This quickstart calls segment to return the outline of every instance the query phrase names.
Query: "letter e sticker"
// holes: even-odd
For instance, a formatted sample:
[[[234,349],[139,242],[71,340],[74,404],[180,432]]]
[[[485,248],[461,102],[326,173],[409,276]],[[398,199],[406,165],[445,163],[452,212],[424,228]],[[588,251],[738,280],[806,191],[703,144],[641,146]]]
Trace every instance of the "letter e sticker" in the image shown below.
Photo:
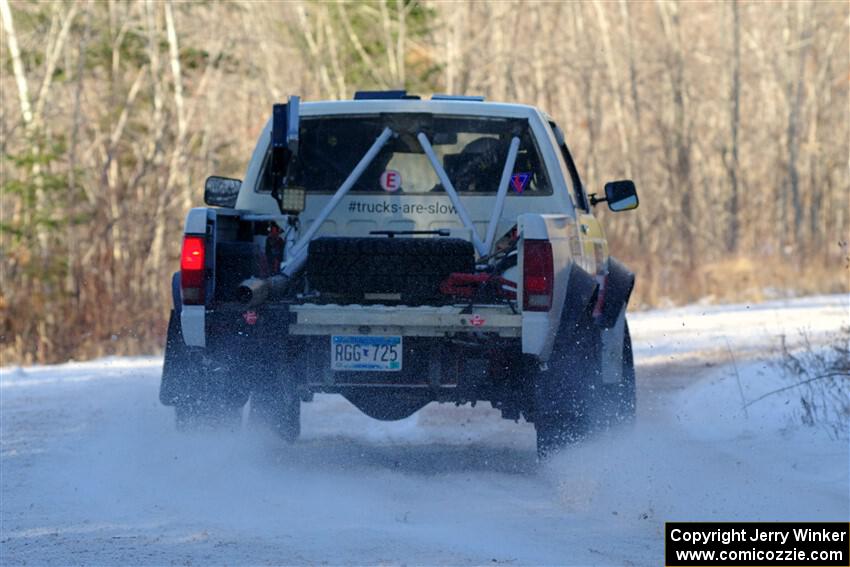
[[[380,177],[380,184],[383,189],[388,192],[395,192],[399,190],[401,186],[401,173],[395,170],[385,170]]]
[[[529,173],[514,173],[511,178],[511,184],[515,192],[519,194],[523,193],[529,181],[531,174]]]

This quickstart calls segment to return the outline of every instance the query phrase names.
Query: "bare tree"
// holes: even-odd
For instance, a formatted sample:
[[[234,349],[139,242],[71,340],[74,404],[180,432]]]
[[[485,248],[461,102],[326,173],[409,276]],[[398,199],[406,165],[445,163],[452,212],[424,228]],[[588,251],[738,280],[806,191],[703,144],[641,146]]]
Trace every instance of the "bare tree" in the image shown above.
[[[728,154],[724,153],[729,180],[730,192],[728,202],[728,221],[726,247],[729,252],[736,253],[738,248],[739,220],[739,194],[738,181],[739,159],[739,145],[738,138],[740,123],[740,111],[741,83],[740,77],[741,59],[739,5],[737,1],[730,2],[731,11],[732,41],[733,41],[731,71],[730,94],[730,136]]]
[[[585,183],[592,192],[614,177],[630,175],[638,182],[642,207],[629,215],[610,215],[598,208],[616,254],[638,271],[635,304],[692,300],[709,294],[721,299],[756,299],[769,287],[806,292],[849,291],[846,269],[850,231],[850,51],[850,5],[838,2],[731,3],[617,2],[562,3],[502,1],[370,0],[361,2],[181,3],[172,0],[30,3],[0,0],[0,71],[5,80],[0,109],[0,358],[25,362],[155,351],[161,344],[169,303],[169,282],[179,256],[183,218],[188,207],[201,204],[203,178],[213,172],[239,177],[274,103],[291,93],[310,99],[347,98],[357,89],[406,88],[419,93],[450,92],[543,106],[563,130]]]

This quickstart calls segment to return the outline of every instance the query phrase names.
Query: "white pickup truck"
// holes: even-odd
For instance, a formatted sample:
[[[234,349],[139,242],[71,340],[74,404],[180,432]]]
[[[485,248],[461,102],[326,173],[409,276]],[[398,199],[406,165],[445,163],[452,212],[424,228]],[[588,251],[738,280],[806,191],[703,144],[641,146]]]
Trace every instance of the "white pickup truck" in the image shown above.
[[[187,214],[180,270],[172,279],[174,306],[169,323],[160,396],[162,403],[175,406],[178,427],[209,423],[237,423],[249,399],[250,418],[293,442],[300,433],[300,405],[317,393],[339,393],[372,418],[387,420],[404,419],[430,402],[473,403],[486,400],[506,418],[535,423],[539,454],[543,457],[597,428],[632,418],[635,410],[635,374],[625,313],[635,276],[613,258],[591,207],[603,201],[615,212],[639,205],[632,181],[608,182],[604,197],[587,196],[559,127],[543,112],[531,106],[485,102],[479,97],[434,96],[428,101],[401,91],[359,92],[351,101],[302,103],[295,97],[275,106],[241,181],[213,176],[206,181],[205,208],[194,208]]]

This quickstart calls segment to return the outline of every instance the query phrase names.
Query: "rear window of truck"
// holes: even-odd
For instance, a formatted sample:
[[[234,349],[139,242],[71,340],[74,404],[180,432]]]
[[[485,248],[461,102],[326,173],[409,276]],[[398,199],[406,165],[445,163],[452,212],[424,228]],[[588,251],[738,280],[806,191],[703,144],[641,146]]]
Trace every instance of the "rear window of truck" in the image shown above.
[[[333,193],[339,188],[385,127],[389,126],[398,135],[388,141],[351,190],[355,193],[377,193],[416,194],[443,193],[444,189],[417,139],[417,133],[425,133],[455,189],[464,195],[492,195],[497,191],[512,137],[519,136],[520,146],[508,189],[508,196],[552,195],[552,188],[527,120],[510,118],[447,116],[424,114],[373,114],[360,116],[301,117],[299,154],[292,166],[290,184],[303,187],[310,193]],[[267,155],[257,190],[269,193],[271,186]]]

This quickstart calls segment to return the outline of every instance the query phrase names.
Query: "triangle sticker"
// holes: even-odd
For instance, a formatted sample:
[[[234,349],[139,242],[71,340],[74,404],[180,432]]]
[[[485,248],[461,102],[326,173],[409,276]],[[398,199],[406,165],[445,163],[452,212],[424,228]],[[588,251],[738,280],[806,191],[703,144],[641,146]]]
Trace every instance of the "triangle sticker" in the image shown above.
[[[515,173],[511,179],[511,183],[514,189],[518,193],[523,193],[526,187],[531,176],[531,173]]]

